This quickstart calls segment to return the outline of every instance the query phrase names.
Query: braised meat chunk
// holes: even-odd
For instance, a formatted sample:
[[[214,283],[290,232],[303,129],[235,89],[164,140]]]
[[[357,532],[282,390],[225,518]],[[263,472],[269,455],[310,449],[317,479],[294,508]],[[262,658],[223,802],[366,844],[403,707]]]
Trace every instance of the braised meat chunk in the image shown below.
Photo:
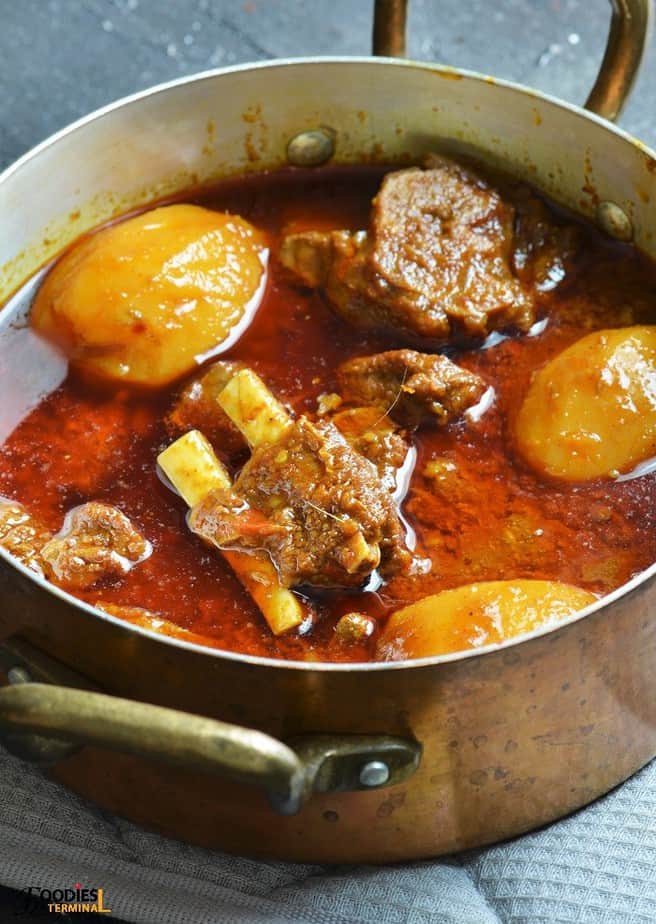
[[[514,212],[495,190],[475,174],[454,162],[433,156],[426,170],[411,169],[387,175],[373,204],[371,266],[397,293],[397,300],[411,316],[423,312],[435,312],[436,320],[449,331],[454,323],[461,323],[468,333],[485,334],[488,330],[511,324],[526,328],[534,319],[531,301],[513,275],[510,266]]]
[[[282,242],[279,254],[280,261],[294,276],[297,281],[310,288],[318,288],[326,286],[331,282],[335,283],[335,264],[338,250],[337,244],[341,240],[346,245],[351,241],[362,243],[366,242],[366,233],[306,231],[287,235]]]
[[[399,476],[406,463],[411,447],[405,435],[389,416],[381,412],[381,408],[377,406],[362,406],[338,410],[330,419],[354,450],[376,465],[382,485],[394,495],[404,492],[405,484],[399,485]]]
[[[337,371],[340,390],[346,400],[380,406],[394,419],[404,424],[416,426],[424,420],[433,420],[439,424],[446,424],[480,399],[487,386],[479,376],[460,367],[441,355],[419,353],[408,348],[353,359],[341,364]]]
[[[266,548],[277,567],[282,585],[288,587],[306,584],[318,586],[360,586],[377,567],[387,575],[407,569],[412,559],[405,546],[404,534],[391,494],[383,489],[375,466],[353,450],[335,426],[326,422],[315,423],[301,416],[286,431],[279,441],[256,450],[234,483],[234,494],[248,504],[237,511],[230,497],[211,495],[193,509],[190,521],[191,528],[215,544],[227,543],[231,548],[243,549]],[[261,518],[252,517],[255,510]]]
[[[276,548],[275,556],[285,584],[306,583],[317,585],[359,585],[378,565],[386,575],[401,570],[409,564],[402,527],[390,496],[382,490],[375,466],[352,449],[336,427],[329,423],[314,423],[301,416],[278,443],[254,453],[235,483],[235,492],[248,499],[253,507],[268,514],[272,520],[285,526],[285,532],[271,540]]]
[[[230,380],[240,370],[242,363],[228,361],[216,361],[200,375],[194,378],[186,385],[166,418],[167,429],[172,436],[192,430],[200,430],[216,449],[229,455],[238,452],[246,446],[244,438],[217,402],[218,396]]]
[[[150,543],[135,529],[129,519],[115,507],[96,502],[89,502],[74,509],[67,514],[62,531],[43,547],[41,553],[48,576],[59,585],[79,590],[89,588],[102,579],[119,577],[125,574],[136,564],[148,557],[152,550]]]
[[[30,569],[38,574],[42,574],[42,563],[40,553],[41,548],[51,537],[51,533],[41,524],[20,504],[4,498],[0,498],[0,545]]]
[[[412,168],[387,174],[373,203],[369,229],[365,232],[305,232],[287,236],[281,247],[280,260],[304,286],[321,287],[338,314],[359,328],[382,327],[444,342],[458,334],[485,336],[489,331],[510,326],[527,329],[535,318],[533,299],[512,272],[514,210],[495,189],[471,171],[447,159],[432,156],[427,169]]]

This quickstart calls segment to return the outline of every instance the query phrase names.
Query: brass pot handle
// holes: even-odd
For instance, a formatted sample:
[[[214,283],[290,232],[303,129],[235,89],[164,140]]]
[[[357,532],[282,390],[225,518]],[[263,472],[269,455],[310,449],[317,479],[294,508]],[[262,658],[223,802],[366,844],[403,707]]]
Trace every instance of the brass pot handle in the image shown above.
[[[585,104],[587,109],[611,121],[617,119],[629,97],[640,67],[649,40],[653,10],[653,0],[611,0],[612,15],[606,49],[598,76]],[[375,55],[404,57],[406,40],[407,0],[375,0],[373,39],[373,51]]]
[[[0,651],[10,684],[0,689],[0,739],[16,756],[43,764],[54,763],[74,753],[82,745],[92,745],[156,760],[195,771],[211,772],[237,782],[257,785],[265,790],[274,809],[282,814],[295,814],[311,793],[362,790],[393,785],[409,777],[418,767],[422,749],[415,741],[386,735],[305,735],[286,744],[260,731],[177,710],[121,698],[83,688],[82,679],[23,641],[11,640]],[[61,669],[67,686],[33,681],[53,679]]]

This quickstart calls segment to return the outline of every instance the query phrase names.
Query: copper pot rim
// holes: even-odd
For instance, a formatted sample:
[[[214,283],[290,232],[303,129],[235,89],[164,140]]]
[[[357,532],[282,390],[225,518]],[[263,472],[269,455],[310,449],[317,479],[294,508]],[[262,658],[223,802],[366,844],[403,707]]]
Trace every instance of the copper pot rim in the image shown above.
[[[103,611],[63,590],[28,568],[0,547],[0,559],[42,590],[75,609],[122,629],[179,649],[215,658],[257,667],[327,673],[383,672],[405,670],[457,663],[512,649],[564,629],[605,609],[648,584],[656,577],[656,563],[610,593],[565,619],[517,636],[506,642],[443,655],[399,661],[374,662],[310,662],[252,655],[207,646],[163,634],[128,622]],[[354,65],[407,68],[429,72],[448,80],[462,79],[500,87],[543,102],[597,124],[604,130],[635,147],[645,156],[656,161],[656,151],[606,119],[578,105],[516,82],[483,74],[472,70],[413,60],[378,56],[305,56],[246,63],[208,70],[161,83],[118,99],[76,120],[33,147],[0,173],[0,184],[6,182],[26,164],[63,138],[121,108],[136,104],[155,95],[226,75],[297,66],[317,67]]]

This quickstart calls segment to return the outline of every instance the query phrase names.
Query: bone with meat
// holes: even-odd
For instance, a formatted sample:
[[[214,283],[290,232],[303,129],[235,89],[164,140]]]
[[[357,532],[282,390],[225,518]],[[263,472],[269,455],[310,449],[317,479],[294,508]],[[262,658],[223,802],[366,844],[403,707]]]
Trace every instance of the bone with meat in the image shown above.
[[[168,479],[192,509],[189,526],[206,541],[218,547],[216,539],[222,534],[213,532],[212,526],[221,524],[223,505],[233,500],[229,473],[215,455],[209,443],[199,431],[190,431],[167,448],[158,458],[158,464]],[[295,595],[281,585],[275,567],[264,550],[246,552],[235,550],[222,550],[226,559],[261,611],[273,633],[279,635],[298,627],[311,613],[306,605]],[[212,511],[213,521],[208,516],[204,523],[198,515],[199,509]],[[238,507],[244,507],[243,502],[235,499]]]

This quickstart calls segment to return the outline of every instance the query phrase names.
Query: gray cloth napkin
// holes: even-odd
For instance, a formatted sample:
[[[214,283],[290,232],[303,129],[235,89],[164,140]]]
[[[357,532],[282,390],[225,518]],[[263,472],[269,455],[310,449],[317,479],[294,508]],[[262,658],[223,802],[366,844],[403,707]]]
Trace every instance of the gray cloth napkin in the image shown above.
[[[0,882],[10,887],[60,889],[77,884],[105,889],[105,903],[117,917],[140,924],[291,924],[500,924],[654,924],[656,920],[656,761],[612,793],[564,821],[511,842],[449,858],[388,867],[358,866],[323,866],[254,861],[194,847],[155,835],[99,810],[46,778],[41,772],[0,751]]]

